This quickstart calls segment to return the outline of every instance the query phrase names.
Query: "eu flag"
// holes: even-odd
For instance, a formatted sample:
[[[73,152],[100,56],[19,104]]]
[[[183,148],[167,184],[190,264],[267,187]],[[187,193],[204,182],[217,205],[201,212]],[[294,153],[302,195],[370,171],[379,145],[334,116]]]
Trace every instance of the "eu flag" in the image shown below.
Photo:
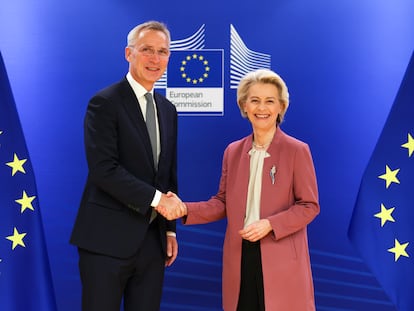
[[[223,85],[223,50],[218,50],[201,49],[199,50],[175,50],[171,52],[167,72],[168,88],[177,88],[210,87],[221,88]]]
[[[375,276],[398,311],[414,311],[414,305],[414,143],[414,54],[413,54],[393,105],[373,153],[362,178],[348,233],[351,241],[356,247],[369,268]]]
[[[56,311],[56,306],[44,236],[34,176],[24,138],[1,53],[0,54],[0,311]]]

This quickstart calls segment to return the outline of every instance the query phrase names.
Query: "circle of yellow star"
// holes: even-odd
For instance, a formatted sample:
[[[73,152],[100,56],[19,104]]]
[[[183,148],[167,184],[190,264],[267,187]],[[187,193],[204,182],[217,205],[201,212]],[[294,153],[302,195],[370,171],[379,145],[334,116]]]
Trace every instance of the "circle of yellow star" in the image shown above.
[[[5,164],[12,168],[12,176],[13,176],[18,172],[26,173],[23,167],[24,164],[27,160],[28,159],[24,159],[20,160],[14,152],[14,158],[12,162],[8,162]]]
[[[208,61],[201,55],[193,54],[192,56],[188,55],[186,57],[181,63],[180,71],[182,72],[181,76],[187,83],[196,84],[204,82],[205,79],[209,76],[208,72],[210,71],[210,67],[208,65]],[[197,77],[191,77],[187,74],[186,69],[186,67],[192,60],[200,62],[204,68],[204,72],[201,76]]]
[[[405,249],[406,249],[409,243],[409,242],[402,244],[396,239],[395,240],[395,244],[393,248],[388,249],[388,251],[395,254],[395,263],[399,258],[401,256],[409,257]]]
[[[21,205],[21,213],[23,213],[26,209],[30,209],[34,211],[34,209],[32,205],[32,201],[37,197],[35,196],[31,196],[30,198],[24,190],[23,193],[23,194],[21,199],[20,199],[15,200],[15,202]]]
[[[409,156],[410,158],[414,151],[414,140],[412,136],[410,135],[412,134],[408,134],[408,139],[406,143],[400,146],[408,149]]]
[[[5,238],[13,242],[12,245],[12,250],[13,250],[19,245],[23,247],[25,247],[25,245],[23,241],[23,239],[26,235],[26,233],[19,233],[15,226],[13,235],[7,237]]]
[[[392,170],[390,169],[388,165],[386,165],[386,173],[382,175],[378,176],[378,178],[384,179],[386,182],[386,188],[388,188],[392,182],[398,183],[399,185],[400,181],[397,179],[397,175],[400,169]]]
[[[395,222],[394,218],[391,215],[395,208],[394,207],[392,208],[387,209],[382,203],[381,205],[381,212],[378,213],[374,215],[376,217],[381,219],[381,227],[383,227],[387,220],[388,221]]]

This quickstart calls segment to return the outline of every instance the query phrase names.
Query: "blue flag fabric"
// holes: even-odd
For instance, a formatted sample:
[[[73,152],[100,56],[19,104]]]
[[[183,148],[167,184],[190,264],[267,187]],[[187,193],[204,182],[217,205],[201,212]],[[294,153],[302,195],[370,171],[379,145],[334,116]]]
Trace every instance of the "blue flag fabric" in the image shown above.
[[[414,54],[413,54],[396,98],[370,160],[364,173],[351,220],[348,234],[350,239],[398,311],[414,311],[414,138]]]
[[[0,311],[57,311],[43,230],[35,181],[28,153],[2,56],[0,52]]]
[[[203,50],[186,50],[172,51],[169,61],[167,73],[168,81],[168,87],[183,88],[211,87],[220,88],[223,84],[223,73],[222,69],[223,63],[223,50],[213,50],[205,49]]]

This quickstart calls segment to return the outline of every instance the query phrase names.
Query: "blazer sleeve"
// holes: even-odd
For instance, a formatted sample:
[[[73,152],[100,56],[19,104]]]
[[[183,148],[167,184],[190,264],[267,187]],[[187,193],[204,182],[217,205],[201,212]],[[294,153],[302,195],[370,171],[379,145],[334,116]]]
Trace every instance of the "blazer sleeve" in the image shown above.
[[[275,233],[276,239],[281,239],[296,232],[305,228],[320,212],[320,207],[318,201],[318,190],[316,176],[311,153],[308,145],[301,142],[296,145],[293,157],[293,173],[292,197],[290,206],[282,211],[274,215],[269,217],[273,229]]]
[[[184,202],[187,207],[187,216],[183,218],[183,223],[188,225],[191,224],[203,224],[215,221],[217,221],[226,217],[226,198],[227,176],[227,169],[228,149],[226,149],[223,156],[222,167],[222,171],[219,185],[219,189],[216,195],[212,196],[208,201],[192,202]]]

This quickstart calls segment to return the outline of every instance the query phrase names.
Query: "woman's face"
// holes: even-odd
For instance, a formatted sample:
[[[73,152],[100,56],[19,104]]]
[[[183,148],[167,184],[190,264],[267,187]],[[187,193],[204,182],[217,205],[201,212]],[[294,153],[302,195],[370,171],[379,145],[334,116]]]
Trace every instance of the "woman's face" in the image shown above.
[[[247,99],[244,105],[244,110],[246,113],[248,118],[252,125],[254,130],[271,130],[275,128],[278,114],[283,110],[279,100],[279,91],[275,85],[268,83],[255,83],[249,88]]]

